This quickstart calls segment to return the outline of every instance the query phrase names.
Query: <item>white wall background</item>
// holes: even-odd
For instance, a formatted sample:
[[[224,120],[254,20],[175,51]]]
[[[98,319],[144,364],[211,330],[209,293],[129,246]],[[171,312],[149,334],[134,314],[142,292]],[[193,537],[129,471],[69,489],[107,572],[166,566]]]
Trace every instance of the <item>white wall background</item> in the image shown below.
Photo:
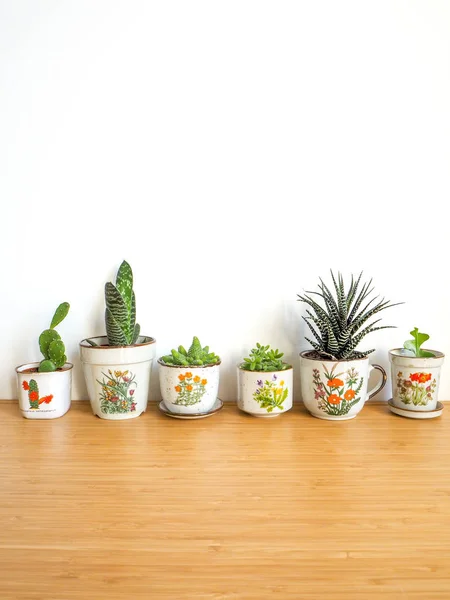
[[[89,0],[0,0],[0,168],[2,273],[0,359],[0,398],[16,398],[14,366],[40,358],[37,340],[60,301],[71,301],[71,314],[59,329],[76,366],[73,396],[87,398],[78,358],[78,341],[87,336],[103,333],[103,287],[125,257],[134,268],[139,320],[143,333],[157,337],[159,355],[180,343],[187,345],[194,334],[223,357],[221,397],[235,399],[235,364],[258,341],[280,347],[297,368],[297,353],[306,347],[296,294],[313,287],[331,266],[347,275],[363,269],[381,295],[407,304],[382,313],[384,323],[399,327],[372,335],[367,344],[378,348],[371,360],[387,366],[387,349],[401,345],[414,325],[431,334],[430,347],[450,354],[450,308],[448,219],[443,215],[450,198],[450,3],[446,0],[309,1],[255,0],[199,1]],[[450,358],[442,380],[440,398],[450,400]],[[159,399],[156,368],[150,398]],[[389,398],[388,387],[378,398]]]

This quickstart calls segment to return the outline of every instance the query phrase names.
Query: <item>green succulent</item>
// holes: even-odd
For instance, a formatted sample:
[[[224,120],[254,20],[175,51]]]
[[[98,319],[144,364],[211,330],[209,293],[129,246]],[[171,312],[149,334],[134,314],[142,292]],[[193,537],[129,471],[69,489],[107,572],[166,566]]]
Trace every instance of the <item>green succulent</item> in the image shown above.
[[[109,346],[125,346],[135,344],[139,336],[140,330],[140,325],[136,323],[136,303],[135,294],[133,288],[133,274],[130,265],[124,260],[119,268],[116,279],[116,285],[108,281],[105,285],[105,299],[106,305],[105,316],[105,320]]]
[[[171,354],[161,357],[161,361],[167,365],[188,366],[192,367],[197,366],[203,366],[217,364],[221,360],[214,352],[210,352],[208,346],[202,347],[198,338],[194,336],[192,343],[188,351],[184,347],[180,345],[177,350],[172,349]]]
[[[307,304],[312,310],[306,310],[307,316],[302,317],[313,335],[314,339],[306,338],[320,356],[326,358],[334,360],[348,360],[362,358],[372,353],[375,349],[362,352],[355,349],[366,335],[381,329],[390,328],[394,326],[374,326],[382,319],[377,319],[368,324],[369,319],[383,310],[401,303],[393,304],[383,299],[373,305],[378,296],[368,299],[373,290],[371,287],[372,279],[359,289],[362,272],[355,281],[352,274],[350,286],[346,292],[342,275],[338,273],[337,282],[332,270],[331,273],[335,293],[334,295],[320,278],[319,292],[306,292],[303,296],[298,294],[298,300]],[[315,301],[310,295],[315,295],[321,298],[323,305]]]
[[[404,348],[412,353],[414,357],[426,358],[433,357],[436,355],[434,353],[421,349],[420,346],[428,340],[430,336],[427,334],[419,332],[418,328],[416,326],[410,333],[414,340],[408,340],[404,342]]]
[[[262,371],[266,372],[281,371],[292,367],[280,359],[285,355],[277,349],[275,350],[270,349],[270,345],[263,346],[259,343],[257,343],[255,348],[252,349],[248,358],[244,358],[240,366],[240,369],[252,371]]]
[[[61,323],[67,315],[70,307],[69,303],[65,302],[60,304],[56,310],[51,322],[50,328],[43,331],[39,338],[39,346],[44,358],[40,363],[38,370],[40,372],[52,372],[63,366],[68,361],[65,352],[65,346],[58,333],[54,328]]]

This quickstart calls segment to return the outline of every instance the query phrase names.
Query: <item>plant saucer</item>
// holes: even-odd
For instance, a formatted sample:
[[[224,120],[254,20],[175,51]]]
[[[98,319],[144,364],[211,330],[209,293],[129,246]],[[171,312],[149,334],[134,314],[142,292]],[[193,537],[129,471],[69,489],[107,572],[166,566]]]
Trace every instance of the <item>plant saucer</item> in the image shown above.
[[[158,404],[158,407],[161,412],[167,416],[177,419],[188,420],[192,420],[205,418],[213,415],[220,411],[223,407],[223,401],[218,398],[217,399],[211,410],[207,412],[194,414],[187,414],[175,413],[168,410],[163,401]]]
[[[393,400],[389,398],[388,403],[390,409],[393,413],[404,417],[416,419],[429,419],[439,417],[442,413],[444,409],[444,405],[438,401],[437,404],[436,409],[427,411],[417,411],[409,409],[404,408],[400,408],[394,405]]]

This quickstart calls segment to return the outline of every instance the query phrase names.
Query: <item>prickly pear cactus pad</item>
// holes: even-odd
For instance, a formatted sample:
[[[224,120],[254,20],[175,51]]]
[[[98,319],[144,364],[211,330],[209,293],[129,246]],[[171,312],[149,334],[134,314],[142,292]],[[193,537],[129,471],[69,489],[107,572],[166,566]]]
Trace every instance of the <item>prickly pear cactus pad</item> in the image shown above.
[[[61,323],[68,314],[70,306],[68,302],[63,302],[58,307],[55,312],[51,322],[50,328],[43,331],[39,338],[39,344],[41,352],[44,357],[39,366],[38,372],[51,372],[61,368],[67,361],[64,344],[61,339],[59,334],[54,328]]]
[[[181,345],[178,348],[178,350],[172,349],[171,354],[161,357],[161,361],[166,365],[183,366],[203,366],[216,364],[220,362],[220,357],[213,352],[210,353],[209,346],[202,347],[198,338],[194,336],[192,343],[188,351]]]

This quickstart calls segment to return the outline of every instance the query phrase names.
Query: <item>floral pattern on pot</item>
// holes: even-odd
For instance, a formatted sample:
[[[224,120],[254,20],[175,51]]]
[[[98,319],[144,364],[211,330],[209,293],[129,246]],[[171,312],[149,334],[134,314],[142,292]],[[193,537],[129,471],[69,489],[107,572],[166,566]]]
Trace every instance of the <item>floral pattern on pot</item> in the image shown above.
[[[207,379],[201,379],[198,375],[194,376],[191,372],[185,372],[187,373],[177,375],[180,383],[173,387],[177,393],[177,397],[174,404],[185,406],[190,406],[199,403],[206,392]]]
[[[412,404],[415,406],[425,406],[432,400],[436,389],[437,383],[435,378],[431,381],[432,376],[431,373],[420,372],[416,372],[409,375],[409,378],[405,379],[402,372],[397,372],[397,385],[399,397],[404,404]]]
[[[263,383],[262,379],[257,380],[257,388],[253,395],[254,400],[257,401],[261,408],[266,409],[269,414],[276,408],[283,410],[283,403],[287,398],[289,393],[287,388],[284,388],[285,383],[282,379],[278,384],[277,380],[278,378],[276,374],[273,374],[271,381],[267,380]]]
[[[114,370],[114,372],[108,369],[108,374],[101,372],[104,377],[102,381],[96,381],[101,385],[100,400],[100,407],[102,412],[106,414],[120,414],[132,412],[136,410],[136,403],[133,398],[137,385],[135,381],[135,375],[128,370],[124,371]]]
[[[42,403],[48,404],[53,400],[53,395],[49,395],[39,398],[39,389],[36,380],[32,379],[29,382],[25,381],[22,382],[22,386],[25,391],[28,391],[28,397],[31,409],[39,409]]]
[[[324,370],[325,382],[321,380],[319,368],[313,369],[313,379],[315,399],[318,401],[318,408],[329,415],[340,416],[348,414],[351,408],[361,400],[360,392],[363,386],[364,378],[359,376],[358,371],[354,368],[350,368],[344,372],[336,374],[335,371],[337,364],[331,371],[327,371],[325,365],[322,365]]]

